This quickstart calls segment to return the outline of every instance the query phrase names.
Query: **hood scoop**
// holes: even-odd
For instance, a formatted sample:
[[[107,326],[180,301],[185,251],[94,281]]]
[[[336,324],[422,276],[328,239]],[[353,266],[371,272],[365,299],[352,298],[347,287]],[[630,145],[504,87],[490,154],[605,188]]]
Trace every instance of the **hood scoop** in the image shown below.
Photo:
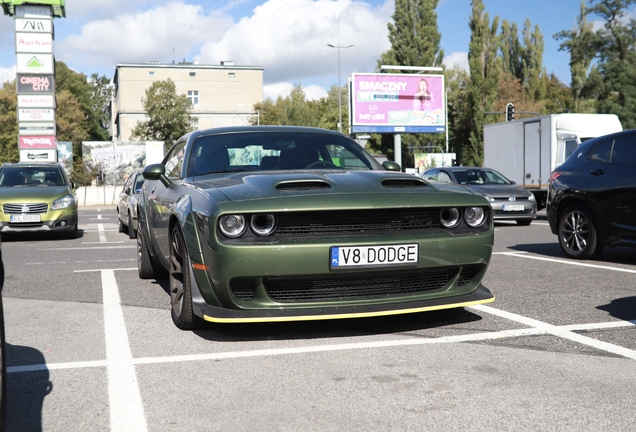
[[[387,188],[398,189],[413,188],[428,187],[428,185],[422,180],[416,178],[410,179],[401,178],[399,179],[386,179],[382,181],[382,185]]]
[[[331,184],[327,182],[318,180],[305,180],[303,181],[297,181],[283,182],[276,185],[276,189],[280,191],[297,191],[320,190],[327,190],[332,188]]]

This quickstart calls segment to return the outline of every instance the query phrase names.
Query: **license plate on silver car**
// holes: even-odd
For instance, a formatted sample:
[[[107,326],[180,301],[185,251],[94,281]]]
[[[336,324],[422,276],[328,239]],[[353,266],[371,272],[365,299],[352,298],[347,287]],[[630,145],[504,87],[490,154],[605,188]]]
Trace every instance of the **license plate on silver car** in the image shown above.
[[[524,209],[525,209],[523,204],[516,204],[514,205],[503,205],[503,211],[524,211]]]
[[[358,267],[411,266],[416,266],[418,262],[418,244],[402,244],[398,245],[368,246],[342,247],[331,247],[330,256],[330,268],[335,269]]]
[[[30,215],[32,214],[22,214],[20,215],[11,215],[10,218],[10,222],[13,223],[17,223],[40,222],[40,215],[38,214]]]

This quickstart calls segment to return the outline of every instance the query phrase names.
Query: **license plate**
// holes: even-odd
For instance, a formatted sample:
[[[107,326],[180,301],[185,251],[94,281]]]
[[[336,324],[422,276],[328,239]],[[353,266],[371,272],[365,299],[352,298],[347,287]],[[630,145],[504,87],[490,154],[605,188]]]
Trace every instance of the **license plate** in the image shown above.
[[[518,204],[514,205],[503,205],[503,211],[524,211],[525,209],[523,204]]]
[[[10,222],[13,223],[36,222],[40,222],[40,215],[38,214],[32,215],[28,214],[24,214],[22,215],[11,215],[10,218]]]
[[[374,267],[397,266],[416,266],[418,262],[418,244],[403,244],[399,245],[369,246],[343,247],[331,247],[330,268],[335,269],[357,267]]]

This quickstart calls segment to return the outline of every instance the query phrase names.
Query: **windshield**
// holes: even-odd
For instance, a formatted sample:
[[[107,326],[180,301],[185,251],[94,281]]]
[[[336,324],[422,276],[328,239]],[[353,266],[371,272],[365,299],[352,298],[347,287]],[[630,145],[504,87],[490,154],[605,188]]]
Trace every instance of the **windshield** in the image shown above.
[[[315,133],[278,132],[247,132],[199,137],[195,142],[189,158],[188,175],[193,176],[221,172],[245,171],[333,169],[362,170],[383,169],[356,142],[343,136]]]
[[[7,167],[0,170],[0,187],[13,187],[40,186],[44,187],[49,186],[64,186],[66,183],[58,168],[52,167]]]
[[[470,185],[501,184],[512,184],[506,177],[494,170],[480,169],[468,169],[464,170],[454,170],[453,172],[459,184]]]

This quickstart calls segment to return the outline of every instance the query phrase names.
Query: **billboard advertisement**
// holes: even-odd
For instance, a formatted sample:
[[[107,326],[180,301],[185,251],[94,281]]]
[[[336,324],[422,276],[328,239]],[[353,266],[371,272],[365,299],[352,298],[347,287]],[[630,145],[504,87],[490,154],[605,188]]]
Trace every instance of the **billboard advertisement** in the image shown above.
[[[18,74],[28,74],[32,73],[49,74],[49,75],[54,74],[54,59],[52,54],[26,53],[16,53],[16,69]]]
[[[53,33],[53,24],[52,20],[48,19],[27,19],[15,18],[15,32],[36,32]]]
[[[16,53],[53,53],[53,46],[52,33],[37,33],[15,32],[16,48]]]
[[[56,136],[24,136],[20,135],[18,138],[19,144],[19,149],[56,149]]]
[[[35,121],[40,122],[55,122],[55,110],[47,108],[18,108],[18,121],[21,122]]]
[[[53,75],[29,75],[17,74],[17,90],[18,94],[55,94],[54,85],[55,81]]]
[[[45,108],[55,108],[55,98],[53,94],[49,95],[24,95],[18,94],[17,98],[18,100],[18,107],[25,108],[36,108],[40,107]]]
[[[446,112],[443,75],[415,74],[351,74],[350,100],[351,124],[352,132],[391,133],[441,133],[445,131]]]
[[[57,151],[54,149],[28,150],[24,150],[20,149],[20,162],[49,162],[53,163],[57,162]]]
[[[56,133],[55,122],[22,122],[18,124],[19,135],[55,135]]]

